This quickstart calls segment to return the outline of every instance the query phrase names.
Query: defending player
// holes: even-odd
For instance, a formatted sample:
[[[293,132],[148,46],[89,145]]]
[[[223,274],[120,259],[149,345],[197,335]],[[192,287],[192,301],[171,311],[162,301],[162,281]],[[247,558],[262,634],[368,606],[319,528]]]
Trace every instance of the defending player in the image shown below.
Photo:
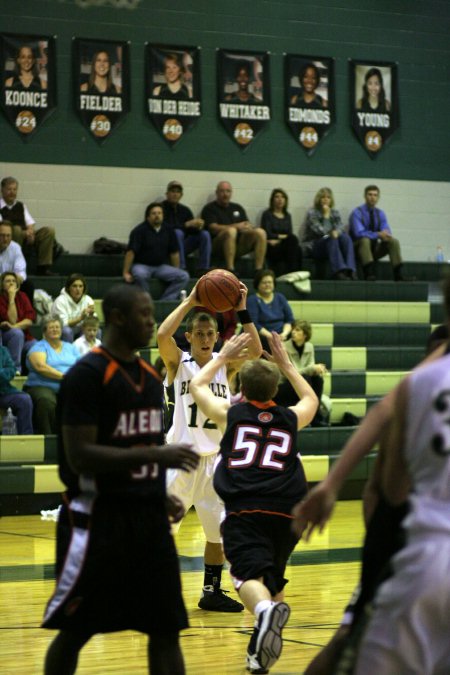
[[[287,581],[284,577],[286,563],[299,538],[291,529],[291,511],[293,504],[307,492],[306,478],[296,446],[297,431],[310,423],[316,413],[318,400],[313,390],[290,362],[277,333],[273,333],[272,356],[265,354],[273,363],[261,360],[244,363],[240,372],[241,388],[247,402],[230,406],[228,401],[214,397],[209,384],[215,373],[224,365],[236,359],[249,340],[249,336],[234,337],[224,345],[216,358],[208,363],[191,381],[191,393],[199,408],[225,432],[220,445],[220,454],[214,474],[214,487],[225,504],[226,515],[222,528],[225,555],[230,564],[233,583],[248,610],[255,615],[255,627],[247,649],[247,669],[252,673],[266,673],[280,656],[282,647],[281,631],[288,619],[290,611],[289,606],[283,602],[283,589]],[[277,405],[271,400],[276,393],[279,380],[279,370],[277,365],[289,380],[301,400],[294,406],[286,408]]]
[[[158,331],[158,347],[167,369],[166,386],[174,384],[175,406],[171,428],[167,435],[168,442],[184,442],[192,444],[201,457],[197,470],[188,475],[177,470],[168,472],[167,487],[169,493],[179,497],[187,511],[194,505],[206,537],[204,560],[205,566],[203,589],[198,605],[201,609],[224,612],[238,612],[243,610],[242,604],[227,596],[220,586],[224,559],[220,530],[223,506],[212,485],[213,468],[222,435],[216,424],[199,410],[190,392],[190,383],[194,375],[208,362],[217,358],[217,354],[213,350],[219,336],[215,319],[207,313],[198,313],[188,319],[186,337],[190,345],[190,353],[179,349],[173,337],[188,312],[199,304],[195,286],[191,293],[161,324]],[[257,331],[246,309],[247,288],[241,283],[242,300],[236,309],[245,333],[251,336],[247,346],[246,358],[258,358],[261,353],[261,345]],[[224,364],[215,372],[209,384],[214,395],[225,402],[230,400],[229,383],[241,367],[243,360]]]
[[[165,486],[165,467],[178,467],[188,472],[197,466],[198,455],[186,445],[163,445],[162,402],[162,383],[156,372],[134,353],[136,349],[148,343],[154,327],[153,310],[149,294],[136,287],[121,284],[109,290],[103,301],[105,327],[103,343],[79,361],[63,378],[58,403],[58,445],[60,477],[68,488],[57,527],[57,587],[47,606],[43,627],[61,629],[46,654],[45,675],[70,675],[75,672],[79,651],[95,633],[133,629],[150,635],[148,657],[152,675],[184,675],[185,669],[177,633],[189,625],[182,597],[177,555],[170,531]],[[171,513],[179,519],[183,513],[180,503],[171,500]]]

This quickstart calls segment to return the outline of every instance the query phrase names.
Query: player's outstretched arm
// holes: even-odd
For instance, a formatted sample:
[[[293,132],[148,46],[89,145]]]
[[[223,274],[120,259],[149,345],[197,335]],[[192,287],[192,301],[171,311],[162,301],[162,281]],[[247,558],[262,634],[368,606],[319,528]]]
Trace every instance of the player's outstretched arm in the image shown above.
[[[203,413],[220,427],[224,429],[226,425],[227,417],[227,413],[230,405],[227,401],[214,396],[209,386],[214,376],[220,369],[224,365],[239,360],[242,356],[242,352],[246,349],[252,338],[248,333],[243,333],[238,336],[234,336],[227,342],[223,346],[217,357],[208,362],[194,377],[191,381],[190,386],[190,393],[200,409]]]
[[[124,453],[123,448],[98,444],[97,439],[98,431],[96,426],[74,426],[64,425],[62,429],[65,452],[70,466],[76,474],[87,473],[122,471],[126,469],[134,470],[146,464],[157,463],[164,467],[179,468],[186,471],[191,471],[197,467],[199,460],[199,455],[186,444],[172,444],[161,446],[132,446]]]
[[[247,347],[248,353],[247,358],[252,359],[259,359],[262,353],[262,346],[259,334],[247,310],[247,302],[248,288],[240,281],[241,291],[241,299],[236,309],[238,316],[243,328],[243,332],[249,334],[252,338]]]
[[[293,510],[294,519],[293,528],[299,533],[304,532],[303,537],[308,540],[317,526],[321,531],[332,514],[333,509],[340,490],[346,479],[363,458],[369,453],[378,442],[388,427],[394,414],[397,387],[370,409],[358,427],[344,446],[338,460],[333,464],[327,477],[307,494],[304,500],[296,505]],[[438,348],[417,366],[419,368],[442,356],[447,348],[447,342]]]
[[[165,319],[158,328],[157,337],[158,346],[160,353],[168,372],[169,385],[172,383],[177,371],[181,355],[181,351],[178,347],[173,336],[190,310],[198,304],[196,285],[189,294]]]
[[[264,357],[275,363],[288,379],[300,399],[298,403],[290,408],[297,415],[298,430],[310,423],[316,413],[319,402],[314,391],[290,361],[281,339],[279,335],[273,331],[271,345],[271,354],[264,352]]]

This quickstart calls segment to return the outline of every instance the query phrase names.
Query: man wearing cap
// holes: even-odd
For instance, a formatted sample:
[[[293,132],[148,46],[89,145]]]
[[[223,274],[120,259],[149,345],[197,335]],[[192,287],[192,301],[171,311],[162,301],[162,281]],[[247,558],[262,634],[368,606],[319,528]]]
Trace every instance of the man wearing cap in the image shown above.
[[[182,184],[175,180],[168,183],[166,194],[166,198],[162,203],[164,214],[164,222],[175,230],[179,245],[180,253],[180,267],[186,269],[186,256],[197,249],[199,250],[198,267],[197,274],[200,276],[208,270],[210,266],[211,250],[211,238],[209,232],[204,229],[204,220],[201,218],[194,218],[193,214],[190,208],[180,203],[183,192]]]

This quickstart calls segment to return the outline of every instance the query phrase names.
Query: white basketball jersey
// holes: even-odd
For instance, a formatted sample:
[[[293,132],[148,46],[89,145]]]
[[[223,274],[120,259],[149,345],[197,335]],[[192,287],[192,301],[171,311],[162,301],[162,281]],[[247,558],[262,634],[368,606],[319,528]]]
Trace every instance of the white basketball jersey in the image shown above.
[[[414,486],[410,499],[412,509],[403,524],[406,528],[417,533],[438,531],[450,533],[450,354],[410,374],[406,432],[404,454]]]
[[[215,424],[202,413],[195,403],[189,390],[191,379],[199,372],[200,367],[188,352],[182,352],[177,372],[174,381],[174,396],[175,404],[172,425],[167,434],[167,443],[191,443],[200,455],[210,455],[218,452],[222,434]],[[228,384],[226,366],[224,366],[216,373],[209,386],[215,395],[230,402],[230,393]],[[212,353],[212,359],[217,358],[217,353]]]

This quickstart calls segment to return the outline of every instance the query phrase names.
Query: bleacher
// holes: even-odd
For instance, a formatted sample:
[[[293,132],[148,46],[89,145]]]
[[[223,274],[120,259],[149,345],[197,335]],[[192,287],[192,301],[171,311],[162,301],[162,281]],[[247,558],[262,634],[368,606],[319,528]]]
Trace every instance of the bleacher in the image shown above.
[[[325,391],[332,399],[331,427],[325,428],[306,428],[299,433],[298,447],[302,454],[309,481],[314,483],[324,478],[354,428],[340,425],[346,412],[359,418],[423,358],[427,339],[433,326],[444,322],[444,311],[439,300],[438,283],[448,265],[433,263],[407,263],[407,272],[418,279],[410,283],[394,283],[389,262],[378,263],[378,282],[339,282],[317,279],[313,263],[307,259],[304,267],[312,272],[311,294],[301,294],[290,284],[280,281],[276,288],[287,296],[296,318],[304,318],[312,322],[317,361],[325,363],[329,371],[325,379]],[[57,476],[55,436],[0,436],[0,514],[35,513],[42,509],[55,508],[60,502],[60,493],[63,488]],[[54,297],[58,295],[69,273],[80,272],[86,275],[89,293],[95,300],[100,313],[102,296],[111,285],[121,281],[122,256],[95,255],[64,255],[56,262],[54,270],[61,276],[49,277],[31,277],[36,288],[42,288]],[[348,498],[359,497],[375,457],[373,453],[351,474],[342,495]],[[151,281],[151,292],[155,302],[156,320],[159,324],[177,303],[160,301],[162,286],[158,281]],[[253,293],[250,260],[240,259],[238,274]],[[159,353],[154,338],[152,344],[141,353],[152,363]],[[15,385],[21,387],[25,378],[16,378]],[[34,327],[35,337],[40,337],[39,327]]]

